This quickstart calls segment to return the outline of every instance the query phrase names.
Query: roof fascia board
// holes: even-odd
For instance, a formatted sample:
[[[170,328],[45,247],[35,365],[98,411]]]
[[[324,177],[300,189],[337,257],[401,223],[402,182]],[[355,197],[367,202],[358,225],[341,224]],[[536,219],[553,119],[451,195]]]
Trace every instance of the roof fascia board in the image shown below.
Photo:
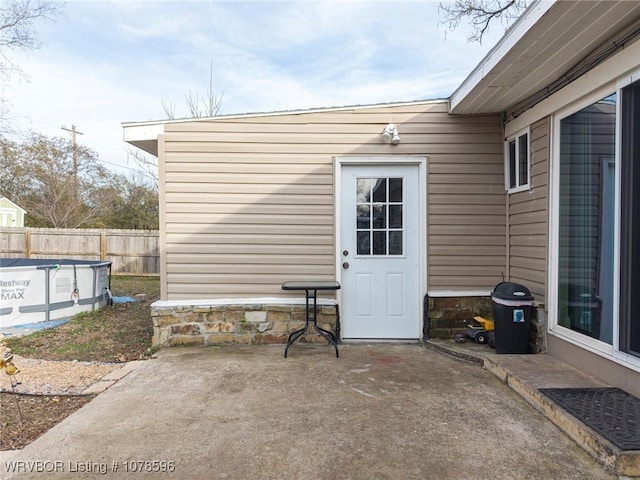
[[[130,124],[123,124],[123,140],[129,143],[137,141],[152,140],[157,140],[158,135],[164,133],[164,123],[132,123]]]
[[[551,8],[559,0],[535,0],[507,31],[497,44],[493,47],[456,90],[451,97],[451,102],[450,113],[461,113],[456,111],[456,107],[462,102],[512,49],[523,37]]]
[[[450,99],[434,99],[430,100],[414,101],[351,106],[319,108],[313,109],[255,113],[220,115],[212,117],[203,117],[180,119],[171,119],[155,121],[133,122],[124,122],[121,124],[123,128],[123,140],[153,155],[157,155],[158,136],[164,133],[165,125],[207,121],[212,121],[230,119],[253,118],[319,113],[362,110],[366,109],[399,107],[403,106],[424,105],[444,103],[448,103]],[[141,144],[144,142],[152,142],[156,146],[148,148]]]
[[[413,105],[424,105],[450,102],[448,98],[443,99],[438,99],[414,101],[350,106],[320,108],[282,111],[249,113],[220,115],[210,117],[202,117],[178,119],[171,119],[154,121],[132,122],[124,122],[121,124],[125,131],[134,127],[153,126],[206,121],[212,121],[228,119],[251,118],[309,114],[315,113],[334,112],[378,108],[397,107]]]
[[[14,202],[8,198],[4,196],[2,196],[1,198],[0,196],[0,200],[4,200],[6,201],[14,207],[20,210],[24,213],[27,213],[25,209],[21,207]]]

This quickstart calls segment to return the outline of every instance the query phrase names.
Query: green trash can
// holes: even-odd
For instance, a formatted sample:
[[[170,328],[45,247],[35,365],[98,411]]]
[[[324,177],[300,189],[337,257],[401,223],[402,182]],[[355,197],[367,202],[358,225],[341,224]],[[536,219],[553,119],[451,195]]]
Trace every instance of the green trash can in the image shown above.
[[[508,282],[500,282],[494,289],[492,293],[492,300],[495,328],[495,348],[497,354],[524,354],[529,353],[529,338],[534,298],[527,287],[516,283]]]

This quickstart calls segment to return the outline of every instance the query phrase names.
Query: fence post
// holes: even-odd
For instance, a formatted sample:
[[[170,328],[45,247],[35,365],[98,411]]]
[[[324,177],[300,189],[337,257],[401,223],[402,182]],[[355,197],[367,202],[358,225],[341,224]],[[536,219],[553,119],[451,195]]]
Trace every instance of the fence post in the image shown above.
[[[31,258],[31,230],[28,226],[24,231],[25,237],[25,257],[27,258]]]
[[[102,230],[100,240],[100,259],[104,261],[107,257],[107,237],[106,230]]]

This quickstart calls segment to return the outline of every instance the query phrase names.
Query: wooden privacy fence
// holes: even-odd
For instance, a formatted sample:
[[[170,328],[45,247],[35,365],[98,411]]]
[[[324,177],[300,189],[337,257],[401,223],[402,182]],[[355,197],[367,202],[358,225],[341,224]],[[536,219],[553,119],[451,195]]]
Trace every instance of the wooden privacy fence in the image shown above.
[[[0,227],[0,258],[42,258],[92,260],[111,260],[113,274],[159,275],[159,236],[156,230],[80,229],[33,228]]]

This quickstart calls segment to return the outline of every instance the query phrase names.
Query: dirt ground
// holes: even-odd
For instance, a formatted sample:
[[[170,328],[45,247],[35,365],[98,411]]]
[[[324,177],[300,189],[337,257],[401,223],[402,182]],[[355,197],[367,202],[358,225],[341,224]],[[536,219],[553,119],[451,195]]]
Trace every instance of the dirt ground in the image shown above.
[[[22,449],[27,445],[74,412],[92,400],[95,396],[62,395],[26,395],[7,393],[0,393],[0,451]]]
[[[13,362],[19,369],[18,373],[12,376],[6,375],[0,370],[0,451],[21,449],[95,397],[91,395],[79,395],[86,389],[107,374],[119,368],[122,364],[93,362],[59,361],[50,361],[14,356]]]
[[[150,317],[150,304],[159,297],[159,282],[158,278],[136,277],[112,277],[112,291],[114,295],[129,296],[142,294],[146,300],[134,303],[115,304],[94,312],[78,315],[69,322],[52,329],[39,331],[23,337],[6,338],[3,343],[15,354],[14,361],[20,372],[12,379],[0,370],[0,451],[21,449],[90,401],[94,396],[78,396],[81,392],[104,375],[125,362],[147,358],[153,353],[151,349],[152,324]],[[19,383],[14,389],[11,384],[12,380]]]

